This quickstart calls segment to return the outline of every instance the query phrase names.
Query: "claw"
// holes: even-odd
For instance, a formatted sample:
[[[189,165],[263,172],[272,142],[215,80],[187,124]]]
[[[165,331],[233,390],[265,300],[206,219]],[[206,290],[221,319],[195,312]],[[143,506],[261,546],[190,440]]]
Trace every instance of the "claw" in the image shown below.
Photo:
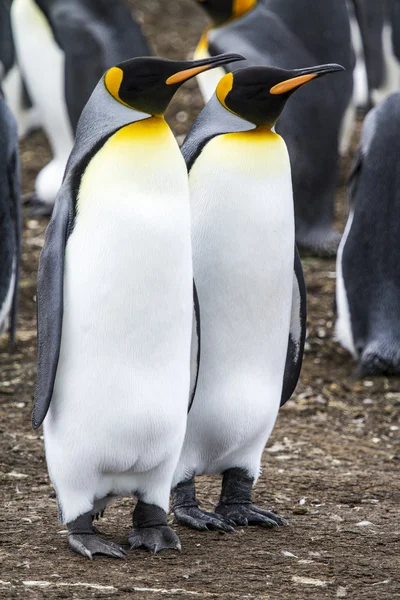
[[[169,527],[165,525],[160,526],[135,528],[129,536],[128,538],[131,550],[132,549],[143,547],[155,554],[163,550],[173,549],[181,552],[181,544],[179,539],[175,532]]]
[[[126,560],[126,553],[124,549],[113,542],[101,538],[95,534],[89,533],[82,534],[70,534],[68,537],[69,547],[75,552],[87,557],[92,560],[94,554],[101,554]]]
[[[271,512],[263,510],[251,504],[226,504],[220,503],[216,509],[216,513],[225,519],[235,523],[237,525],[243,526],[256,525],[271,528],[281,525],[285,525],[286,521]]]
[[[233,523],[228,521],[224,517],[214,513],[203,511],[195,505],[190,507],[174,507],[174,513],[176,520],[180,523],[201,531],[205,531],[214,530],[228,532],[235,532],[234,527],[231,527]]]

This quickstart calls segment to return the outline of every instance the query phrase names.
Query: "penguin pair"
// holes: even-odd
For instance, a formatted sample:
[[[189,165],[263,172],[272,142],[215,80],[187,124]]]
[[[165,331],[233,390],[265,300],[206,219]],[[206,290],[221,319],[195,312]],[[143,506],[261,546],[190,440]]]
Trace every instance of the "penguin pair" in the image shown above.
[[[38,276],[38,374],[33,421],[35,429],[43,422],[48,469],[57,494],[61,520],[68,526],[70,548],[90,558],[96,553],[124,558],[124,549],[100,537],[91,522],[118,495],[138,496],[129,542],[132,548],[143,546],[152,551],[180,548],[179,540],[166,521],[171,485],[174,477],[174,509],[178,520],[199,528],[232,529],[232,523],[278,524],[281,518],[250,505],[251,487],[259,471],[261,454],[273,426],[280,403],[288,399],[298,379],[305,337],[305,291],[300,262],[295,254],[292,193],[289,161],[284,141],[271,130],[292,91],[318,76],[341,68],[334,64],[291,72],[273,68],[245,69],[222,79],[212,99],[194,125],[182,150],[190,173],[190,197],[186,164],[162,115],[177,88],[186,80],[206,70],[243,58],[229,54],[198,61],[179,62],[148,58],[132,59],[105,72],[78,121],[76,141],[46,235]],[[217,515],[207,515],[195,504],[193,475],[202,472],[224,472],[223,497]],[[193,289],[191,233],[199,299]],[[188,404],[194,397],[185,440]]]
[[[21,227],[20,206],[20,183],[17,127],[14,119],[1,93],[0,94],[0,142],[2,151],[0,158],[0,335],[8,329],[11,343],[14,341],[16,324],[18,301],[18,289],[20,262]]]
[[[355,99],[358,107],[367,110],[381,101],[392,93],[400,89],[400,5],[398,0],[385,0],[385,2],[376,2],[376,0],[349,0],[353,42],[358,51],[357,62],[355,72]]]
[[[368,113],[364,123],[360,145],[349,182],[350,212],[337,257],[337,278],[336,293],[338,316],[336,331],[339,342],[356,358],[360,375],[400,374],[400,253],[399,247],[400,175],[399,159],[400,147],[399,135],[400,127],[400,92],[392,95]]]
[[[121,0],[68,0],[14,0],[11,9],[12,28],[18,63],[23,73],[29,95],[39,115],[41,124],[49,141],[53,155],[52,161],[41,170],[36,180],[35,188],[36,196],[30,199],[31,211],[40,214],[50,214],[57,193],[61,184],[67,160],[72,148],[77,123],[82,110],[99,79],[106,69],[119,62],[134,56],[149,56],[151,52],[139,26],[132,18],[129,10]]]
[[[284,0],[198,0],[213,20],[211,27],[205,31],[193,57],[198,58],[229,51],[238,51],[246,57],[246,66],[271,65],[289,70],[299,64],[306,66],[337,61],[346,68],[346,74],[329,82],[323,80],[314,82],[302,90],[290,101],[277,126],[277,131],[287,142],[292,168],[296,232],[296,240],[299,246],[315,254],[330,255],[335,254],[341,236],[334,230],[334,204],[338,173],[339,147],[343,154],[349,143],[353,125],[354,109],[352,102],[352,75],[354,56],[351,44],[349,20],[345,0]],[[219,71],[199,78],[203,96],[207,100],[211,97],[220,77],[228,70],[234,71],[237,67],[228,65]]]

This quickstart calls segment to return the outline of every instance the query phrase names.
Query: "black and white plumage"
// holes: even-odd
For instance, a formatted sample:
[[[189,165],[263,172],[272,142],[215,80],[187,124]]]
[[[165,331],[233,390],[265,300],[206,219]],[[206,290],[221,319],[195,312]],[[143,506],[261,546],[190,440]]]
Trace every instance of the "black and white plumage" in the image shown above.
[[[20,203],[20,185],[17,126],[13,117],[3,97],[0,92],[0,143],[1,147],[0,168],[0,334],[9,326],[10,341],[13,342],[15,335],[18,304],[18,289],[20,265],[21,226]]]
[[[322,2],[315,0],[265,0],[245,3],[254,6],[242,15],[216,24],[205,32],[194,55],[198,58],[234,48],[247,58],[246,66],[269,65],[290,69],[300,65],[310,65],[327,62],[338,62],[346,68],[346,73],[329,81],[316,81],[303,89],[290,100],[277,126],[277,130],[286,141],[291,159],[296,223],[296,240],[299,246],[310,249],[313,253],[332,254],[336,252],[340,237],[333,229],[335,196],[339,162],[339,152],[344,154],[349,144],[355,112],[352,99],[354,55],[351,44],[349,19],[345,0],[329,0]],[[217,72],[199,76],[200,85],[205,101],[210,98],[216,85]],[[223,4],[217,0],[209,0],[201,3],[212,15],[212,5]],[[235,3],[224,2],[225,6]],[[225,70],[236,68],[227,66]]]
[[[190,386],[190,351],[193,315],[193,283],[190,236],[189,192],[186,167],[175,138],[162,116],[179,85],[202,70],[241,57],[229,55],[201,61],[172,61],[156,58],[135,58],[109,69],[98,83],[79,120],[76,139],[45,238],[38,274],[38,368],[33,421],[35,429],[43,424],[48,470],[57,494],[61,521],[68,524],[70,547],[85,556],[101,553],[121,558],[126,554],[119,546],[99,538],[92,526],[92,518],[117,496],[136,495],[139,500],[133,514],[134,529],[129,538],[131,547],[145,546],[153,552],[166,548],[179,549],[181,543],[166,521],[172,477],[184,439]]]
[[[323,74],[343,69],[333,64],[297,70],[257,67],[239,69],[225,75],[217,85],[216,91],[196,120],[181,149],[189,171],[194,279],[198,296],[201,340],[200,363],[192,366],[192,380],[198,379],[192,407],[189,413],[185,441],[174,478],[173,507],[176,519],[193,528],[231,530],[233,524],[259,524],[271,526],[283,523],[280,518],[253,505],[251,501],[252,486],[259,476],[262,452],[273,428],[280,405],[286,402],[294,390],[299,376],[304,348],[306,319],[306,297],[302,267],[295,247],[293,198],[289,158],[284,140],[275,132],[274,127],[290,95],[302,85]],[[222,493],[214,514],[201,511],[195,497],[195,476],[203,473],[223,475]]]
[[[395,93],[368,113],[364,123],[361,142],[349,182],[350,212],[337,257],[337,275],[336,298],[338,316],[336,331],[338,341],[357,358],[360,373],[364,375],[389,374],[400,374],[400,257],[399,242],[400,178],[399,156],[400,152],[400,93]]]

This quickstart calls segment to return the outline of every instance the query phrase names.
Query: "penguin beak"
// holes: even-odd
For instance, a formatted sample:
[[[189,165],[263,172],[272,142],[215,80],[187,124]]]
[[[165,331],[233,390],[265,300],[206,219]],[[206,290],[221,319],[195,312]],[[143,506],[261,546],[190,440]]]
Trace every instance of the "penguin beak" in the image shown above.
[[[166,81],[166,85],[171,85],[183,83],[192,77],[207,70],[233,62],[245,60],[244,56],[237,54],[225,54],[220,55],[196,61],[187,62],[188,68],[179,71],[170,76]]]
[[[270,90],[270,94],[275,95],[283,94],[294,90],[315,78],[330,73],[340,71],[345,71],[344,67],[338,64],[327,64],[308,68],[293,70],[293,76],[273,86]]]

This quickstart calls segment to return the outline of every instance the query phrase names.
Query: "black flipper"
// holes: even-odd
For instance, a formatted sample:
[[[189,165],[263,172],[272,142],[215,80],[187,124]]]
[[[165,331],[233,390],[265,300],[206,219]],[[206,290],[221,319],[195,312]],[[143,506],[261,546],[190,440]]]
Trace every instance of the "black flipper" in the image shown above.
[[[45,243],[40,256],[38,276],[37,299],[38,349],[38,367],[34,406],[32,418],[33,429],[37,429],[42,423],[48,411],[53,391],[60,350],[63,314],[63,288],[65,249],[68,234],[72,221],[71,203],[68,197],[70,188],[63,186],[56,200],[51,220],[46,230]]]
[[[294,391],[298,381],[301,369],[306,335],[306,288],[302,266],[297,247],[295,247],[294,266],[294,273],[292,305],[290,328],[287,354],[285,367],[282,393],[281,400],[281,406],[289,399]]]
[[[17,150],[12,156],[8,166],[7,172],[10,204],[10,212],[14,229],[15,256],[16,260],[15,273],[15,280],[12,305],[10,316],[10,328],[9,333],[10,339],[10,343],[13,344],[15,340],[15,334],[17,321],[19,298],[19,286],[21,255],[21,244],[22,222],[20,196],[20,181],[19,160]]]
[[[197,290],[194,281],[193,284],[193,318],[192,333],[191,354],[190,367],[191,373],[190,390],[188,412],[189,412],[192,406],[197,386],[200,363],[201,343],[200,318],[200,310]]]

